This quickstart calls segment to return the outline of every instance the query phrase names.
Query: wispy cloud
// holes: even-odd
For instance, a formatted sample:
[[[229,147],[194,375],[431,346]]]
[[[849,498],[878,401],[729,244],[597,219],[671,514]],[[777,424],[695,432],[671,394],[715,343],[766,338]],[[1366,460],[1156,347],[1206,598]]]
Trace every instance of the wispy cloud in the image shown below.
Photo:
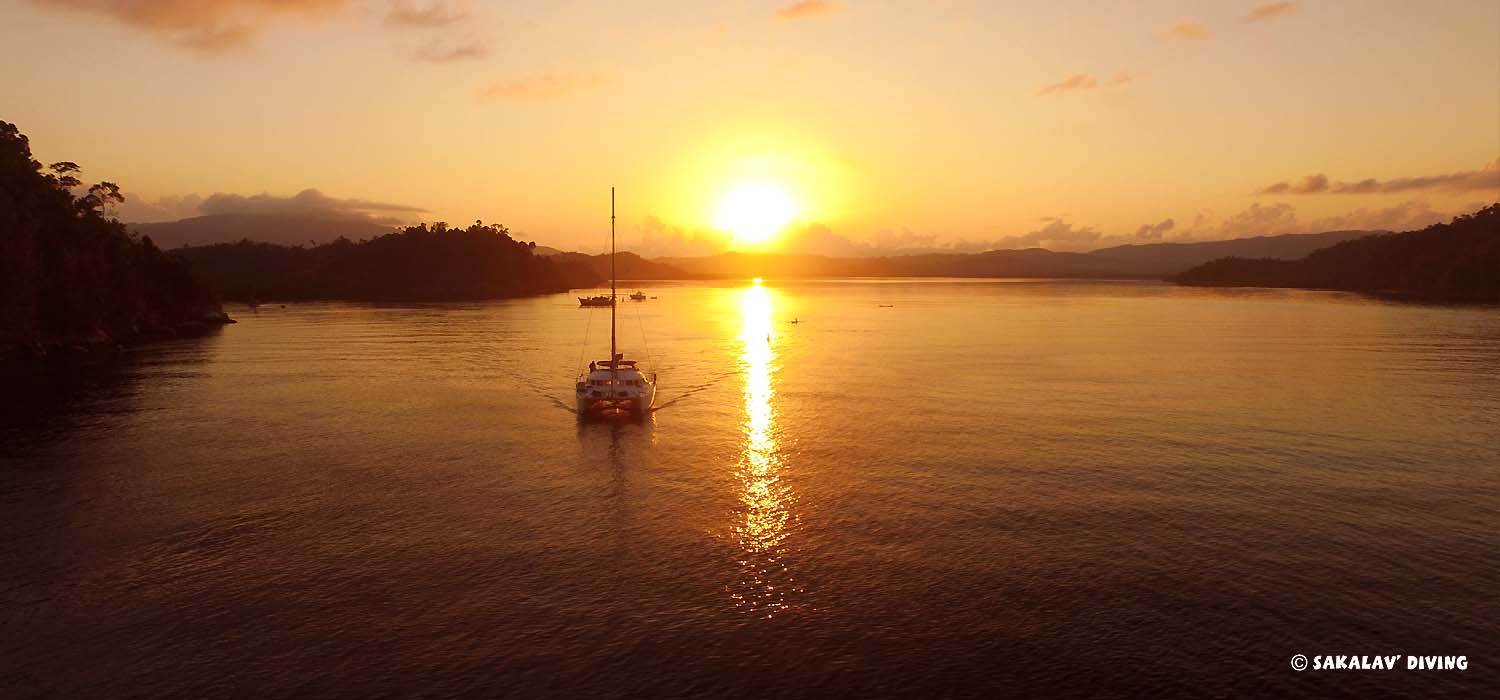
[[[1133,81],[1137,78],[1134,74],[1124,71],[1116,72],[1110,79],[1102,83],[1091,75],[1082,73],[1070,75],[1060,81],[1043,86],[1036,94],[1040,96],[1047,96],[1073,92],[1094,90],[1101,87],[1116,87]]]
[[[1091,90],[1098,87],[1098,81],[1089,75],[1083,74],[1073,74],[1058,82],[1046,85],[1039,90],[1037,94],[1041,96],[1058,94],[1084,90]]]
[[[775,10],[775,18],[786,21],[805,19],[813,17],[835,13],[843,9],[841,4],[825,0],[800,0]]]
[[[349,3],[343,0],[29,0],[34,4],[47,8],[98,15],[131,28],[148,32],[177,46],[205,53],[219,53],[248,47],[265,27],[283,18],[321,20],[342,12]]]
[[[1291,14],[1298,10],[1298,2],[1283,1],[1266,3],[1254,7],[1243,19],[1247,22],[1253,22],[1271,19]]]
[[[1349,182],[1330,182],[1326,175],[1318,174],[1305,176],[1296,183],[1284,181],[1275,183],[1257,190],[1256,194],[1363,194],[1396,193],[1427,190],[1458,191],[1487,191],[1500,194],[1500,157],[1477,170],[1427,176],[1398,178],[1384,181],[1372,178]]]
[[[1212,36],[1212,32],[1202,25],[1196,22],[1187,21],[1178,24],[1170,28],[1166,33],[1167,38],[1191,41],[1208,39]]]
[[[397,0],[386,15],[385,22],[388,26],[403,28],[425,28],[442,27],[460,22],[471,16],[467,2],[453,2],[442,0],[421,4],[408,0]]]
[[[521,101],[542,101],[560,98],[598,88],[613,81],[614,77],[608,73],[596,72],[578,73],[550,72],[535,75],[491,86],[481,91],[481,97]]]
[[[1320,173],[1312,175],[1304,176],[1300,181],[1293,183],[1284,181],[1275,183],[1257,191],[1257,194],[1307,194],[1323,192],[1329,188],[1329,181],[1326,175]]]
[[[1246,209],[1220,220],[1208,212],[1202,212],[1195,219],[1193,224],[1169,239],[1179,241],[1217,240],[1262,235],[1275,235],[1289,233],[1313,233],[1341,230],[1398,231],[1414,230],[1451,219],[1453,214],[1436,211],[1426,201],[1407,201],[1388,207],[1374,209],[1360,208],[1340,214],[1306,221],[1299,218],[1293,205],[1283,202],[1266,205],[1255,203]]]
[[[433,41],[416,51],[412,56],[417,61],[433,63],[446,63],[483,58],[489,54],[489,48],[487,43],[482,41],[475,41],[458,44],[446,44],[440,41]]]

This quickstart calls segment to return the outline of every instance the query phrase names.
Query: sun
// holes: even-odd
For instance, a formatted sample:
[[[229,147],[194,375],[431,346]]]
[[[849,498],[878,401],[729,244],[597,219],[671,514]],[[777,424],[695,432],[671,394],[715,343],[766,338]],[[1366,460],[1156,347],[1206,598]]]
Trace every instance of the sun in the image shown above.
[[[797,203],[783,188],[767,183],[749,183],[735,187],[720,201],[714,222],[715,228],[732,233],[737,243],[758,244],[767,242],[796,217],[799,212]]]

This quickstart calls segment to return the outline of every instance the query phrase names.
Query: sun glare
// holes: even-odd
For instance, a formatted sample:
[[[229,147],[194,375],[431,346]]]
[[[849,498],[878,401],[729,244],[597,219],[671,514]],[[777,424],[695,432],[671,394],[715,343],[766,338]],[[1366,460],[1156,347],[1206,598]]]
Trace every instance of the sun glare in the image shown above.
[[[760,244],[770,240],[798,215],[798,206],[791,196],[782,188],[766,183],[744,184],[730,191],[720,202],[714,223],[716,228],[733,234],[737,243]]]

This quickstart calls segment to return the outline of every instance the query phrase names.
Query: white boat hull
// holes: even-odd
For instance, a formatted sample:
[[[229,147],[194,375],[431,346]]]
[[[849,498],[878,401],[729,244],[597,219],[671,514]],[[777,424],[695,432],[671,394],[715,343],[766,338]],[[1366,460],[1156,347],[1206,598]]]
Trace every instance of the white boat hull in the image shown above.
[[[615,372],[605,368],[591,370],[576,386],[576,411],[581,418],[638,416],[645,416],[653,410],[656,387],[653,381],[632,366]]]

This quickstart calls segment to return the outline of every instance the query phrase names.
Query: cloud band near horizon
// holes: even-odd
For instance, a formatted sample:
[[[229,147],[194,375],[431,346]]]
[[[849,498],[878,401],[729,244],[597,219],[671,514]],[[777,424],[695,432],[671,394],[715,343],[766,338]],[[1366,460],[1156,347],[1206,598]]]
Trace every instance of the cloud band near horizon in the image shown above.
[[[1383,181],[1373,178],[1350,182],[1332,182],[1325,174],[1319,173],[1308,175],[1295,182],[1282,181],[1271,184],[1256,191],[1256,195],[1299,194],[1386,194],[1426,190],[1467,191],[1489,191],[1500,192],[1500,157],[1477,170],[1427,176],[1397,178]]]

